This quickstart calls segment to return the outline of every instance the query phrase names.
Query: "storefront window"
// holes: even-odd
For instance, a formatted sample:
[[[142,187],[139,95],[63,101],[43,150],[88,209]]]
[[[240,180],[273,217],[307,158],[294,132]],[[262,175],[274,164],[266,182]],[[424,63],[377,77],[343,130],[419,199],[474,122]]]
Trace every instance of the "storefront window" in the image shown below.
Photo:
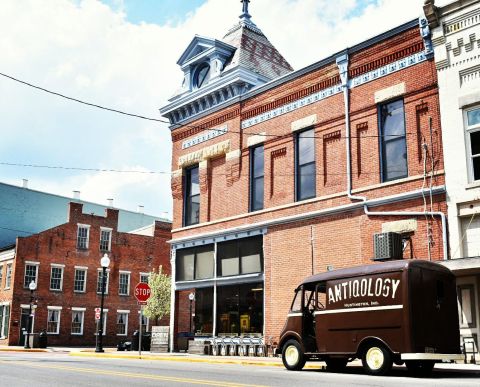
[[[213,278],[214,272],[214,249],[213,245],[202,246],[202,247],[178,250],[177,252],[176,267],[177,274],[175,279],[178,281],[184,281]]]
[[[255,333],[263,334],[263,283],[257,283],[253,284],[248,284],[217,287],[217,326],[218,334],[239,335]]]
[[[217,245],[218,257],[218,275],[222,277],[262,272],[262,243],[263,239],[260,235],[259,237],[247,238],[220,243]]]

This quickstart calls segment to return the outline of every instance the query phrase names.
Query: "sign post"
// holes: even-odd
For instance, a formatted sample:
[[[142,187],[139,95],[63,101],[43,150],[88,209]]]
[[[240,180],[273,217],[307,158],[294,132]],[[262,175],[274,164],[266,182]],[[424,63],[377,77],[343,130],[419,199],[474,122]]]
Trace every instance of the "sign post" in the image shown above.
[[[144,283],[138,283],[135,287],[134,294],[140,306],[139,330],[139,357],[141,357],[142,345],[142,331],[143,311],[143,307],[147,302],[150,297],[151,293],[151,289],[148,284]]]

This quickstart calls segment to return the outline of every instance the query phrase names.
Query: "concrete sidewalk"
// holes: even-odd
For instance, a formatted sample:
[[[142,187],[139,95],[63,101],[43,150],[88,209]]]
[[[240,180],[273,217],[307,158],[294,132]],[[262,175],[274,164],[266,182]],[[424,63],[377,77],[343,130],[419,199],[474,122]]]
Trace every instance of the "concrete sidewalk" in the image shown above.
[[[0,346],[0,352],[26,352],[61,353],[76,357],[83,357],[111,359],[130,359],[162,361],[190,362],[201,363],[224,364],[234,364],[283,367],[282,361],[280,357],[259,357],[237,356],[220,356],[200,355],[176,352],[177,353],[155,353],[143,350],[140,358],[138,351],[117,351],[116,348],[104,348],[105,353],[96,353],[95,348],[63,347],[49,347],[45,349],[25,349],[19,346]],[[436,363],[435,369],[458,371],[476,371],[480,373],[480,364],[465,364],[462,362],[457,364],[445,363]],[[306,369],[321,369],[326,367],[324,362],[307,362]],[[347,365],[361,367],[361,360],[354,360]]]

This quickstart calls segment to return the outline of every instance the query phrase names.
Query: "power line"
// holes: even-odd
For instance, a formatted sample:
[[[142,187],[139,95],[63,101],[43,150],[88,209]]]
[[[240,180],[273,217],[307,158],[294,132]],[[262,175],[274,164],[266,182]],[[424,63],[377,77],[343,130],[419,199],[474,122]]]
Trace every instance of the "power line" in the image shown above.
[[[96,168],[74,167],[56,166],[46,165],[28,164],[18,163],[0,162],[0,165],[12,166],[25,167],[39,168],[50,169],[73,170],[87,171],[102,172],[129,173],[148,174],[171,174],[171,172],[159,171],[152,171],[130,170],[106,169]]]
[[[154,174],[172,175],[172,172],[162,171],[151,171],[129,170],[107,169],[94,168],[76,167],[53,166],[47,165],[28,164],[4,162],[0,162],[0,165],[21,167],[44,168],[49,169],[72,170],[86,171],[120,173]],[[330,173],[323,173],[319,172],[311,173],[287,173],[275,172],[274,176],[344,176],[348,174],[346,172]],[[380,170],[370,171],[365,171],[361,170],[360,175],[370,175],[374,174],[376,175],[380,174]],[[214,173],[210,171],[206,174],[209,176],[231,176],[227,173],[220,173],[216,172]],[[389,170],[389,172],[394,173],[396,172],[401,173],[406,172],[402,169],[397,170]],[[422,173],[421,169],[415,170],[410,169],[413,172]]]
[[[64,98],[73,101],[89,106],[113,112],[146,120],[159,122],[166,123],[170,123],[163,120],[153,118],[131,113],[126,112],[116,109],[110,108],[96,104],[84,101],[76,98],[70,97],[60,93],[52,91],[42,87],[26,82],[3,73],[0,73],[0,75],[33,88]]]
[[[69,100],[82,104],[104,110],[113,112],[124,115],[151,121],[168,124],[172,124],[169,121],[145,116],[107,107],[97,104],[81,100],[77,98],[67,96],[61,93],[50,90],[19,79],[1,72],[0,75],[14,81],[22,84],[45,92]],[[210,128],[214,130],[245,135],[261,135],[265,137],[280,138],[287,138],[290,134],[279,135],[271,134],[265,134],[257,132],[250,132],[230,130],[226,130]],[[408,135],[415,135],[418,133],[412,132],[405,132],[405,134],[379,135],[374,135],[348,136],[352,139],[357,138],[402,137]],[[193,129],[208,130],[210,129],[198,124],[198,126],[178,123],[176,126]],[[305,136],[302,138],[323,138],[323,135],[315,136]],[[335,138],[342,139],[346,139],[346,137],[342,135]]]

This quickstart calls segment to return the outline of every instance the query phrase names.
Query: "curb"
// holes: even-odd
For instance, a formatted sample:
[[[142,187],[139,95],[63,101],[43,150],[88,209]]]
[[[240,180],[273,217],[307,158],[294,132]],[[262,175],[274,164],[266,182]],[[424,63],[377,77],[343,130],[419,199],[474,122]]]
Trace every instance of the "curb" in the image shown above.
[[[101,354],[81,352],[70,352],[68,356],[81,357],[86,357],[118,359],[156,360],[157,361],[170,361],[192,363],[228,364],[245,365],[261,366],[284,367],[281,362],[265,361],[257,360],[231,359],[200,358],[182,357],[162,356],[142,355],[141,357],[137,355],[125,355],[105,354]],[[321,369],[325,366],[314,366],[308,365],[303,368],[314,369]]]
[[[0,348],[0,352],[49,352],[48,350],[44,349],[33,349],[7,348]]]

